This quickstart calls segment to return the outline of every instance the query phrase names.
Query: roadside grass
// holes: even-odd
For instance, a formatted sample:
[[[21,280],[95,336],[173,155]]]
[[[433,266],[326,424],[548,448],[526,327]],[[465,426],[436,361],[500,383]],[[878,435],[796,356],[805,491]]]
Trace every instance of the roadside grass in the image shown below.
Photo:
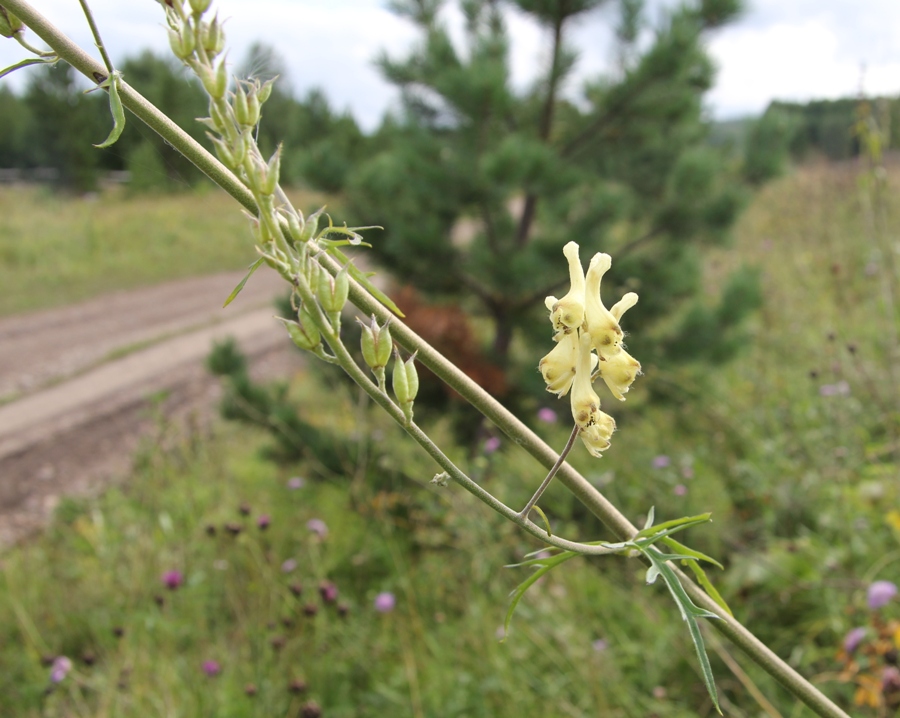
[[[58,306],[93,297],[106,292],[153,284],[168,280],[244,268],[256,259],[246,220],[242,217],[232,198],[220,191],[204,188],[177,194],[130,194],[118,187],[83,196],[73,196],[34,186],[0,186],[0,311],[0,315]],[[330,201],[324,195],[296,190],[290,194],[300,208],[313,210]]]
[[[243,426],[217,425],[212,436],[179,436],[165,449],[148,444],[126,484],[92,501],[64,501],[47,533],[0,557],[0,714],[29,716],[294,715],[310,700],[327,716],[713,716],[685,629],[662,586],[644,586],[642,565],[621,558],[570,561],[529,591],[517,610],[507,642],[498,641],[509,591],[528,573],[503,567],[538,547],[459,490],[429,486],[435,467],[378,412],[367,408],[340,383],[313,372],[296,376],[289,389],[306,421],[354,440],[370,437],[362,462],[330,475],[313,460],[282,466],[264,457],[273,439]],[[724,561],[726,572],[708,572],[741,621],[854,715],[881,717],[896,695],[884,681],[900,647],[900,601],[871,608],[866,592],[875,580],[900,582],[900,414],[893,396],[890,306],[884,304],[890,269],[882,239],[900,225],[900,173],[891,167],[874,224],[865,208],[872,196],[852,166],[805,167],[763,189],[738,226],[733,246],[710,254],[707,275],[711,288],[742,262],[760,267],[765,304],[749,329],[746,351],[729,365],[703,373],[649,368],[620,410],[613,448],[598,462],[576,451],[571,460],[637,523],[652,505],[659,520],[712,510],[714,523],[690,529],[683,541]],[[453,446],[449,418],[429,416],[417,411],[441,443],[481,483],[513,505],[521,505],[542,476],[530,459],[505,440],[493,454]],[[727,715],[801,718],[812,714],[740,655],[733,673],[714,651],[710,654]],[[558,533],[589,540],[609,536],[557,485],[540,501]],[[642,401],[643,386],[662,379],[680,386],[685,401],[653,407]],[[554,447],[565,443],[567,403],[547,400],[563,419],[537,428]],[[73,659],[73,672],[48,694],[50,669],[40,659],[60,655]],[[396,609],[379,614],[373,601],[381,591],[395,594]],[[180,570],[185,584],[168,591],[160,576]],[[845,636],[856,627],[866,635],[852,652],[844,648]],[[327,603],[318,590],[322,581],[334,582],[339,598]],[[322,539],[306,525],[312,519],[324,520],[329,533]],[[750,695],[754,684],[774,705],[762,709]],[[222,673],[206,677],[203,661],[218,661]],[[294,678],[305,680],[306,692],[291,693]],[[305,477],[302,489],[286,487],[292,476]],[[271,516],[267,530],[256,527],[262,513]],[[242,529],[235,538],[224,529],[229,522]]]

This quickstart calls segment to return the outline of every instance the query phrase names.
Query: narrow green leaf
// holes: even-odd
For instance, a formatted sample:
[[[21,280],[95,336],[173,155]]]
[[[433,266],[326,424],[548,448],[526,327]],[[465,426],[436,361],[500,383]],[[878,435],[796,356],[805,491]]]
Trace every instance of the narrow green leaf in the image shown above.
[[[704,561],[713,564],[718,568],[724,570],[724,566],[720,562],[701,552],[687,546],[670,537],[664,537],[663,542],[669,547],[681,553],[686,554],[699,561]]]
[[[351,277],[360,284],[392,312],[402,318],[406,316],[387,295],[372,284],[368,277],[371,276],[354,266],[346,255],[335,247],[330,247],[327,251],[332,256],[348,268]]]
[[[715,681],[699,625],[695,619],[691,618],[688,622],[689,630],[694,643],[704,681],[709,694],[714,706],[719,714],[722,715],[722,711],[719,705]]]
[[[111,77],[107,80],[109,93],[110,109],[113,119],[114,125],[107,139],[103,142],[94,146],[98,148],[105,148],[114,144],[120,138],[125,126],[125,112],[118,91],[118,73],[113,73]]]
[[[558,555],[554,556],[538,557],[514,564],[505,565],[504,568],[513,568],[533,566],[538,566],[542,567],[546,566],[553,567],[579,554],[572,551],[564,551]],[[539,552],[545,550],[540,548]]]
[[[706,687],[717,712],[721,715],[714,678],[699,626],[696,619],[701,617],[712,618],[719,618],[715,614],[700,608],[692,602],[671,567],[664,561],[659,558],[661,554],[655,548],[650,548],[643,553],[650,559],[653,566],[657,568],[672,596],[683,618],[687,624],[695,647]]]
[[[518,603],[530,587],[545,574],[560,564],[578,555],[573,552],[565,552],[570,555],[564,554],[548,560],[545,565],[539,568],[513,590],[511,594],[511,601],[504,622],[504,636],[503,641],[505,641],[513,614]]]
[[[18,69],[37,64],[54,64],[59,58],[48,59],[28,58],[5,68],[0,71],[0,79]]]
[[[264,262],[264,258],[261,257],[249,266],[249,270],[247,273],[230,294],[223,305],[223,308],[228,306],[238,295],[241,291],[250,277]]]
[[[650,528],[653,524],[655,517],[655,507],[651,507],[648,513],[644,526],[644,530]]]
[[[647,526],[636,534],[633,540],[648,537],[671,528],[686,528],[690,526],[710,521],[711,517],[711,512],[699,515],[679,518],[664,522],[655,526]]]
[[[701,566],[693,559],[682,560],[692,571],[697,579],[698,583],[702,586],[708,595],[724,610],[733,617],[733,613],[724,599],[709,579]]]
[[[532,510],[536,511],[541,517],[543,519],[548,536],[552,536],[552,532],[550,524],[548,519],[546,515],[540,507],[536,505],[532,506]]]
[[[655,583],[660,574],[659,570],[655,564],[651,564],[647,571],[645,580],[648,585]]]

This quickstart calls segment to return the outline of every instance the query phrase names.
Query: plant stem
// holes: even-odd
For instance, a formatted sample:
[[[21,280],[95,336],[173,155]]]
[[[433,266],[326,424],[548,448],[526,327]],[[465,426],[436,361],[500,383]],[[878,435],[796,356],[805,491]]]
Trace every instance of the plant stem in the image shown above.
[[[95,40],[95,44],[99,51],[106,67],[108,71],[108,75],[111,77],[114,71],[113,65],[100,36],[99,29],[95,21],[92,13],[86,0],[79,0],[92,33]]]
[[[392,334],[405,349],[419,352],[419,359],[440,378],[467,400],[544,466],[551,468],[559,458],[555,452],[516,417],[420,337],[394,317],[392,324]],[[696,584],[679,571],[678,575],[691,598],[697,605],[718,615],[720,620],[710,622],[738,647],[822,718],[850,718],[847,714],[766,646],[738,621],[727,614]],[[123,104],[251,212],[256,215],[258,210],[252,194],[234,175],[192,138],[138,93],[123,82],[120,89]],[[15,14],[64,60],[95,82],[105,69],[31,7],[25,0],[3,0],[3,5]],[[569,464],[563,463],[558,473],[563,484],[621,540],[629,540],[638,530],[607,499]],[[350,299],[358,308],[383,322],[392,316],[384,306],[351,278]],[[507,517],[544,541],[556,545],[557,537],[547,537],[546,531],[526,520],[520,520],[515,513],[472,482],[472,486],[463,484],[467,490],[484,494],[498,504],[490,506],[506,516],[500,507],[505,507],[512,515]],[[408,422],[403,426],[440,464],[455,467],[415,424]],[[370,395],[396,418],[392,402],[353,364],[364,383],[362,388],[371,387]],[[337,264],[330,257],[321,258],[336,272]],[[459,471],[459,479],[471,480]]]
[[[578,435],[579,427],[575,425],[565,446],[559,457],[538,489],[523,509],[519,512],[518,516],[522,518],[527,518],[530,512],[549,485],[570,452]]]

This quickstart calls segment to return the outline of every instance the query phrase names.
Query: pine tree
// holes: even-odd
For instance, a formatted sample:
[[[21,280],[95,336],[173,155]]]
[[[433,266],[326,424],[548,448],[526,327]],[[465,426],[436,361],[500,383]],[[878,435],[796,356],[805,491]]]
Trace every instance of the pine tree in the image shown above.
[[[420,28],[422,41],[404,60],[383,55],[378,62],[385,76],[402,90],[402,112],[387,119],[377,138],[383,150],[356,170],[349,188],[354,215],[385,226],[384,235],[371,237],[394,275],[435,298],[457,302],[465,295],[477,299],[472,309],[490,318],[493,328],[492,353],[499,362],[510,367],[510,349],[516,331],[547,344],[548,328],[542,299],[563,289],[568,279],[561,246],[573,239],[581,244],[585,264],[596,250],[610,253],[615,263],[603,286],[611,298],[636,289],[642,300],[628,315],[632,353],[646,362],[724,360],[739,346],[738,325],[759,299],[753,273],[740,271],[713,302],[703,295],[699,248],[724,241],[747,195],[737,167],[706,141],[709,128],[702,102],[715,73],[703,46],[704,35],[737,16],[740,0],[696,0],[671,11],[651,33],[642,0],[619,0],[615,33],[620,69],[615,76],[594,78],[575,94],[571,83],[579,52],[567,39],[572,28],[606,2],[602,0],[518,0],[504,4],[489,0],[461,0],[465,24],[465,47],[454,45],[438,0],[397,0],[391,7]],[[517,92],[510,82],[510,42],[505,13],[511,6],[540,24],[550,44],[545,67],[528,91]]]

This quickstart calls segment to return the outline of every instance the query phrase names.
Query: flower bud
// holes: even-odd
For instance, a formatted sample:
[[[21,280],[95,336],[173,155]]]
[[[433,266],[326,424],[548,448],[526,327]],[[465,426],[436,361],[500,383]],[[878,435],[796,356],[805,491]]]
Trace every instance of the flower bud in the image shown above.
[[[399,351],[395,351],[395,358],[392,376],[392,384],[395,395],[400,403],[402,409],[408,420],[412,420],[412,406],[419,387],[419,381],[415,364],[416,352],[404,363],[399,355]]]
[[[186,60],[192,56],[195,46],[194,34],[189,26],[184,25],[177,31],[170,28],[168,31],[170,44],[173,54],[181,60]]]
[[[25,28],[24,23],[15,15],[0,5],[0,35],[7,38],[11,38],[17,33],[22,32]]]
[[[388,326],[389,321],[379,327],[374,314],[369,325],[358,319],[362,328],[361,341],[361,348],[364,359],[367,365],[374,370],[384,369],[390,359],[392,348],[392,340]]]

